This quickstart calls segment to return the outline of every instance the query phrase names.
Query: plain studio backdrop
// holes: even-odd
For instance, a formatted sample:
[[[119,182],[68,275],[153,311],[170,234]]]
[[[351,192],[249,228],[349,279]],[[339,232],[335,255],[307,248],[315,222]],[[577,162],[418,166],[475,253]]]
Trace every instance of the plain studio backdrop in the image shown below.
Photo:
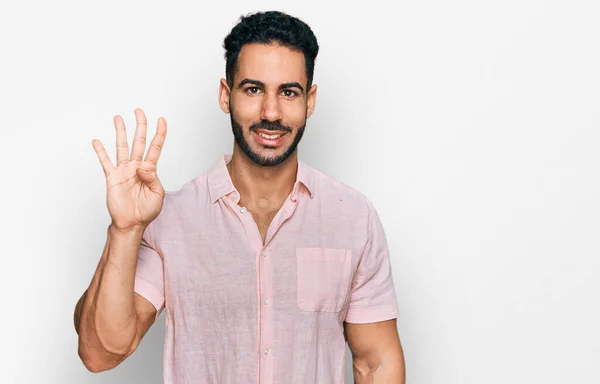
[[[367,195],[379,211],[388,239],[400,312],[398,327],[406,358],[408,384],[600,383],[600,311],[599,306],[600,144],[600,9],[597,1],[435,1],[306,2],[289,4],[278,1],[180,2],[137,1],[119,2],[40,1],[3,4],[0,9],[1,199],[0,325],[2,329],[1,382],[8,384],[161,383],[164,312],[133,355],[112,371],[96,374],[88,372],[78,358],[72,310],[89,283],[105,244],[108,216],[104,174],[90,142],[100,138],[115,162],[114,115],[124,116],[131,142],[135,128],[133,110],[138,107],[147,112],[150,138],[161,115],[168,121],[168,134],[158,169],[165,189],[172,191],[206,171],[222,153],[231,153],[233,140],[229,119],[217,106],[218,85],[224,71],[222,40],[243,13],[273,9],[283,10],[306,21],[316,33],[321,49],[316,62],[317,105],[299,149],[300,159]],[[347,382],[352,383],[351,358],[347,356]]]

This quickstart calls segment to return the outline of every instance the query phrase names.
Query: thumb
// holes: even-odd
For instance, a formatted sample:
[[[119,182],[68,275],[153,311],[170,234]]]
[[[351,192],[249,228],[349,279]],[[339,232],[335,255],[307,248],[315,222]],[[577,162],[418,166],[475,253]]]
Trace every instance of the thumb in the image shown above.
[[[143,182],[151,189],[155,190],[160,188],[160,183],[156,171],[156,165],[149,162],[142,162],[136,170],[137,175],[140,179]]]

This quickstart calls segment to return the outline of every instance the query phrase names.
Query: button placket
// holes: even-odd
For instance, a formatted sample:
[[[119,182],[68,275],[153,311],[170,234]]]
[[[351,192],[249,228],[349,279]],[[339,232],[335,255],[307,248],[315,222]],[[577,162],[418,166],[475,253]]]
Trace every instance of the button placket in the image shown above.
[[[258,228],[255,221],[246,206],[241,208],[238,203],[228,200],[227,203],[233,210],[239,212],[239,218],[254,249],[256,260],[257,285],[256,290],[257,298],[259,327],[258,332],[258,338],[260,349],[259,356],[261,357],[260,382],[271,382],[273,375],[273,363],[272,356],[268,356],[271,351],[273,340],[273,320],[271,311],[272,305],[266,306],[263,302],[264,299],[268,298],[270,305],[272,294],[272,273],[271,266],[266,257],[268,254],[266,248],[269,242],[268,240],[263,244]]]
[[[261,382],[272,382],[273,368],[272,351],[274,335],[272,296],[273,280],[273,266],[271,260],[271,251],[268,251],[265,245],[257,254],[260,273],[259,279],[260,283],[260,298],[259,305],[263,308],[259,309],[260,315],[260,344],[262,347],[262,355],[260,373],[261,371]],[[266,244],[269,244],[268,239]]]
[[[289,219],[295,210],[297,204],[286,201],[280,210],[277,214],[273,219],[273,221],[269,227],[267,233],[267,242],[270,242],[285,221]]]

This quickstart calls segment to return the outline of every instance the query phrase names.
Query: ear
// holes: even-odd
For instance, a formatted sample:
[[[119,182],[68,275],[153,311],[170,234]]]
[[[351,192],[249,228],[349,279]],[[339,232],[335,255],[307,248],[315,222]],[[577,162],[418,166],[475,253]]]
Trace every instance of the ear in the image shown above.
[[[316,101],[317,85],[312,85],[308,93],[307,98],[307,118],[311,116],[314,110]]]
[[[227,83],[226,79],[222,78],[221,78],[220,82],[219,93],[219,104],[224,113],[228,114],[230,113],[229,102],[230,95],[231,91]]]

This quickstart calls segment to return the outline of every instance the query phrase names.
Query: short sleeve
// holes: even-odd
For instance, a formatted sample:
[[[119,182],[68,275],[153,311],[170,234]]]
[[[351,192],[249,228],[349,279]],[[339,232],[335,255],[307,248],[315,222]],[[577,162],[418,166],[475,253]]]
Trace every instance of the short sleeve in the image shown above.
[[[352,287],[349,306],[345,319],[346,323],[369,323],[383,321],[398,318],[398,309],[386,237],[377,213],[372,203],[368,201],[369,212],[368,217],[368,238],[359,262]]]
[[[164,283],[163,260],[161,256],[157,251],[153,235],[153,223],[151,223],[144,232],[140,246],[138,257],[134,286],[134,291],[142,296],[155,306],[157,311],[155,316],[158,317],[164,307],[165,300],[164,297]]]

